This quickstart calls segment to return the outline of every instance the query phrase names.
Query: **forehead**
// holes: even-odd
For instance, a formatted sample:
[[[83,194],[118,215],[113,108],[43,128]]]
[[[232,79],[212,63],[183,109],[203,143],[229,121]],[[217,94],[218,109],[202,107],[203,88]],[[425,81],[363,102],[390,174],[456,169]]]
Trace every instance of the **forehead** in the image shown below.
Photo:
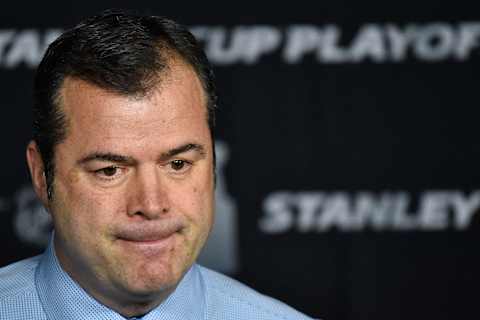
[[[121,139],[146,139],[150,136],[163,137],[170,137],[184,132],[192,134],[208,131],[207,120],[206,96],[202,85],[197,75],[190,66],[181,63],[171,63],[167,72],[163,74],[161,80],[156,83],[145,96],[129,96],[106,90],[86,81],[71,77],[66,78],[60,91],[60,107],[67,118],[67,140],[75,139],[76,143],[88,143],[87,136],[90,141],[90,145],[94,143],[99,144],[111,142],[122,141]]]
[[[64,81],[59,93],[59,105],[67,119],[85,116],[92,112],[100,117],[105,113],[111,116],[120,115],[134,114],[141,111],[142,101],[157,105],[156,114],[164,117],[179,110],[173,107],[183,106],[181,112],[198,112],[198,106],[202,107],[202,111],[207,117],[207,98],[201,82],[193,68],[178,60],[172,60],[166,69],[154,79],[154,83],[146,93],[132,94],[123,94],[116,91],[102,88],[90,82],[68,76]]]

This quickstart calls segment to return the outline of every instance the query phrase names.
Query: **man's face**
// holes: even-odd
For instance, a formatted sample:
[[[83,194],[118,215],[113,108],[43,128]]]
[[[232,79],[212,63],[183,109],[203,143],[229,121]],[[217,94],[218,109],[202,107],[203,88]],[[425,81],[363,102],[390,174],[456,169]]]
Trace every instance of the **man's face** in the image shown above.
[[[144,98],[120,96],[78,79],[67,78],[62,86],[60,104],[68,120],[67,138],[55,148],[55,173],[53,198],[48,205],[54,221],[56,252],[64,269],[97,299],[108,305],[159,298],[159,294],[171,291],[194,261],[205,241],[212,226],[214,183],[212,143],[206,118],[206,98],[200,82],[192,69],[180,63],[172,63],[165,79]]]

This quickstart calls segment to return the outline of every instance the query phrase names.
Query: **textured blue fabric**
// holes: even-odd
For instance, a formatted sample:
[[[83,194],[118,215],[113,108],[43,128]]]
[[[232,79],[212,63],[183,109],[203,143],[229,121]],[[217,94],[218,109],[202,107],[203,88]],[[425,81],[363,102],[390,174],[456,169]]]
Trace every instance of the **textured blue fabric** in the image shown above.
[[[0,320],[76,320],[80,319],[105,320],[126,319],[116,312],[101,304],[88,294],[60,267],[51,244],[43,255],[20,261],[0,269]],[[165,301],[152,311],[140,318],[142,320],[290,320],[302,320],[311,319],[278,301],[263,295],[230,278],[195,264],[187,273],[174,292]]]

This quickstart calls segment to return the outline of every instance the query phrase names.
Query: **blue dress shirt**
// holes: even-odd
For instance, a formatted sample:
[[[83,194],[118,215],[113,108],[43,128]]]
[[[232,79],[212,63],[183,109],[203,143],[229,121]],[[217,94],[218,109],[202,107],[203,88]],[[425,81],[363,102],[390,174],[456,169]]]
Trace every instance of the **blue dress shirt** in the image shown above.
[[[76,320],[80,319],[103,320],[126,320],[120,314],[100,303],[83,290],[61,267],[55,254],[51,243],[44,254],[14,263],[0,269],[0,320]],[[130,318],[145,320],[286,320],[304,320],[311,319],[288,306],[276,300],[260,294],[235,280],[198,265],[193,265],[181,281],[174,292],[159,306],[140,318]]]

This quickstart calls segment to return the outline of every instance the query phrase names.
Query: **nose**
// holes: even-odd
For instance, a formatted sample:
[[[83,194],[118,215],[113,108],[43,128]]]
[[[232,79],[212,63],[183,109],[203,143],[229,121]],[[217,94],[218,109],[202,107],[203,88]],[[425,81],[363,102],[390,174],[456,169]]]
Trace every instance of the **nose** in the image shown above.
[[[162,181],[160,174],[156,168],[154,166],[150,167],[138,167],[128,186],[127,194],[128,200],[127,214],[132,217],[135,216],[140,216],[148,220],[152,220],[157,219],[170,211],[170,203],[168,194],[168,186],[166,185],[166,181]]]

